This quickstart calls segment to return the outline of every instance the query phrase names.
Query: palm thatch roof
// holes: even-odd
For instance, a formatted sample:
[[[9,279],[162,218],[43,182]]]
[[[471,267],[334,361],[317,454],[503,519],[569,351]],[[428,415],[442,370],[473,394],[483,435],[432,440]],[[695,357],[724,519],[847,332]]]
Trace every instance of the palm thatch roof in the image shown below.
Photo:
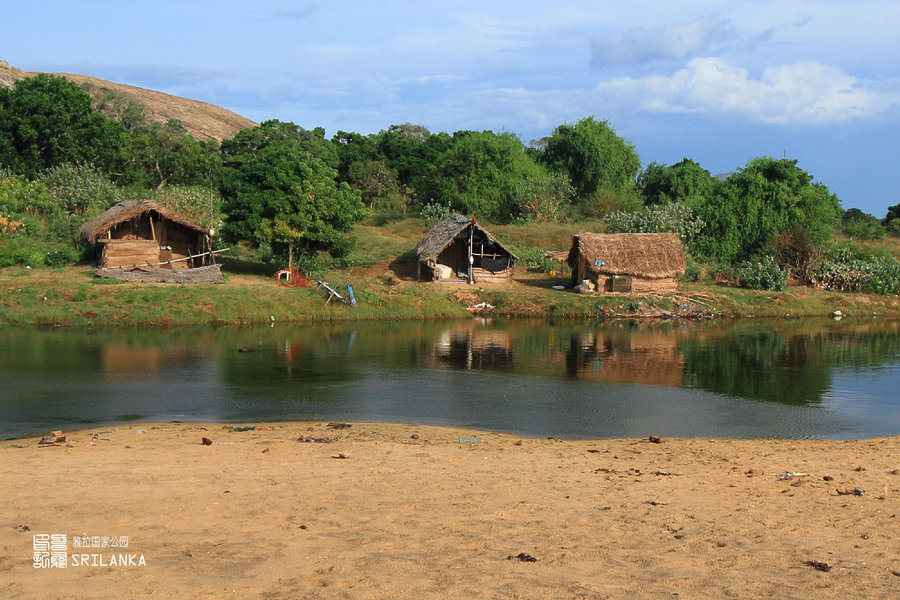
[[[79,236],[91,245],[96,244],[101,237],[105,236],[108,231],[119,224],[144,214],[153,213],[162,218],[203,234],[207,233],[206,229],[189,221],[176,212],[150,200],[137,201],[133,200],[127,200],[118,203],[106,211],[83,224],[79,230]]]
[[[470,226],[474,227],[476,231],[481,232],[491,244],[501,247],[513,260],[518,258],[485,230],[473,219],[460,214],[454,213],[436,225],[432,229],[417,245],[414,250],[418,262],[433,263],[444,249],[451,244],[456,237]]]
[[[575,268],[579,254],[585,259],[588,272],[625,276],[635,276],[647,279],[673,278],[685,272],[685,258],[681,241],[676,233],[634,233],[600,234],[586,232],[575,235],[569,255],[569,264]]]

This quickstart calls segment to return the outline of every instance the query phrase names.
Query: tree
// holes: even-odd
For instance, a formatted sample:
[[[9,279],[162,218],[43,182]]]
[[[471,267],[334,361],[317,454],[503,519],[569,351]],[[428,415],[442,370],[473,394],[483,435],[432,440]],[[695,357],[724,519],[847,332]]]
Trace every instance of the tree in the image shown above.
[[[574,125],[559,125],[547,140],[541,159],[550,169],[567,173],[579,201],[584,204],[620,204],[622,209],[633,203],[635,197],[635,179],[640,168],[640,159],[632,144],[616,134],[607,121],[598,121],[591,116],[583,119]]]
[[[706,224],[700,245],[705,255],[731,262],[752,257],[762,249],[773,236],[786,233],[800,227],[808,234],[813,245],[821,245],[827,241],[834,227],[839,224],[842,212],[838,198],[822,184],[813,182],[810,174],[798,167],[795,160],[760,157],[749,160],[747,165],[718,186],[714,196],[698,203],[696,210]]]
[[[129,138],[122,156],[122,162],[117,179],[121,184],[160,189],[167,185],[209,185],[218,179],[218,174],[221,164],[217,144],[213,142],[199,142],[191,137],[180,121],[171,120],[164,124],[154,123],[136,128]]]
[[[454,133],[452,146],[439,157],[429,176],[429,188],[434,199],[440,202],[449,203],[453,209],[468,214],[474,214],[495,222],[508,222],[519,213],[518,194],[523,182],[539,180],[548,181],[549,176],[545,169],[531,160],[519,138],[510,133],[496,134],[489,132],[462,131]]]
[[[405,204],[400,193],[399,183],[393,172],[381,161],[370,160],[353,162],[349,167],[348,180],[352,189],[358,190],[365,204],[373,211],[377,208],[384,209],[403,207]]]
[[[712,175],[693,160],[686,158],[668,167],[656,162],[651,162],[639,175],[637,179],[637,187],[645,206],[650,206],[672,202],[684,203],[689,206],[695,206],[711,196],[715,190],[716,180]]]
[[[13,88],[0,88],[0,163],[32,179],[42,170],[65,163],[92,164],[105,168],[114,163],[126,134],[123,126],[98,113],[92,108],[90,96],[62,77],[42,74],[16,82]]]
[[[883,239],[886,232],[880,221],[872,215],[863,212],[857,208],[851,208],[843,213],[841,220],[841,225],[845,234],[853,238],[868,240],[874,240]]]
[[[313,138],[319,131],[309,132],[291,123],[268,121],[259,126],[241,131],[232,139],[221,144],[226,174],[223,190],[226,216],[225,235],[234,240],[248,239],[258,243],[269,243],[276,250],[284,253],[291,262],[296,250],[302,257],[310,257],[321,250],[337,254],[344,252],[350,245],[345,235],[366,213],[358,192],[354,191],[344,182],[337,183],[337,171],[318,152],[322,147]]]

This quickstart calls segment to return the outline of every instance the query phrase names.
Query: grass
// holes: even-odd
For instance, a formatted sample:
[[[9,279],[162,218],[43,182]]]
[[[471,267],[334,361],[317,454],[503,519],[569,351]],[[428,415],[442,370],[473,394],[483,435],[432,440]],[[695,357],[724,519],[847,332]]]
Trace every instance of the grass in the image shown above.
[[[457,319],[470,317],[467,308],[482,301],[494,306],[494,316],[514,317],[593,318],[601,315],[644,313],[655,308],[667,312],[687,304],[705,315],[778,317],[825,316],[838,309],[848,316],[900,315],[899,297],[831,292],[792,286],[782,292],[754,291],[711,282],[681,282],[679,296],[582,295],[550,288],[567,280],[567,269],[553,276],[543,263],[530,268],[520,262],[516,269],[516,283],[511,286],[450,286],[443,284],[425,284],[412,281],[415,272],[407,260],[411,250],[429,229],[419,219],[401,218],[381,223],[367,222],[356,227],[357,247],[342,261],[325,262],[317,275],[342,292],[351,284],[359,304],[355,308],[336,301],[328,302],[325,290],[280,287],[271,276],[276,267],[253,262],[251,253],[241,250],[240,257],[223,261],[227,281],[221,285],[186,285],[130,283],[95,278],[93,268],[85,265],[56,268],[0,268],[0,323],[19,326],[116,327],[171,327],[187,325],[235,325],[257,323],[349,320]],[[547,225],[489,226],[490,233],[518,252],[538,255],[543,249],[562,250],[571,242],[572,231],[599,227],[599,223],[571,225],[559,224]],[[900,250],[900,245],[892,240],[881,242],[889,251]]]

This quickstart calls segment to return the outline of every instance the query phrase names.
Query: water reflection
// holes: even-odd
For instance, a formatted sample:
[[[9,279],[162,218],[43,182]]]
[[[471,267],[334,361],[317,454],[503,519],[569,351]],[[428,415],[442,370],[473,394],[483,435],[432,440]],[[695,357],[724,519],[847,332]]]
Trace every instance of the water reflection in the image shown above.
[[[463,322],[417,323],[359,323],[203,330],[75,332],[0,329],[0,438],[39,431],[53,425],[111,422],[128,418],[196,420],[329,419],[387,420],[458,425],[562,437],[593,437],[655,434],[697,436],[855,437],[900,434],[900,406],[892,393],[900,384],[900,334],[896,323],[881,321],[800,321],[551,323],[477,319]]]

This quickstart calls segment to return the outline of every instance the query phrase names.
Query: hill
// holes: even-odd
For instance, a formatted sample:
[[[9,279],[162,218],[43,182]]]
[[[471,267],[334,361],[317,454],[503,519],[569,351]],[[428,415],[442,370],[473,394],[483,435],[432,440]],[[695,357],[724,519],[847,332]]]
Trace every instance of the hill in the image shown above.
[[[107,97],[112,93],[117,99],[135,103],[143,108],[145,118],[151,122],[164,123],[172,119],[179,120],[191,136],[199,141],[220,141],[231,138],[242,129],[255,126],[255,122],[223,108],[204,102],[179,97],[133,86],[111,82],[97,78],[83,75],[63,73],[52,73],[63,77],[81,86],[96,100]],[[10,66],[4,61],[0,60],[0,86],[11,87],[19,80],[37,75],[39,73],[23,71]]]

